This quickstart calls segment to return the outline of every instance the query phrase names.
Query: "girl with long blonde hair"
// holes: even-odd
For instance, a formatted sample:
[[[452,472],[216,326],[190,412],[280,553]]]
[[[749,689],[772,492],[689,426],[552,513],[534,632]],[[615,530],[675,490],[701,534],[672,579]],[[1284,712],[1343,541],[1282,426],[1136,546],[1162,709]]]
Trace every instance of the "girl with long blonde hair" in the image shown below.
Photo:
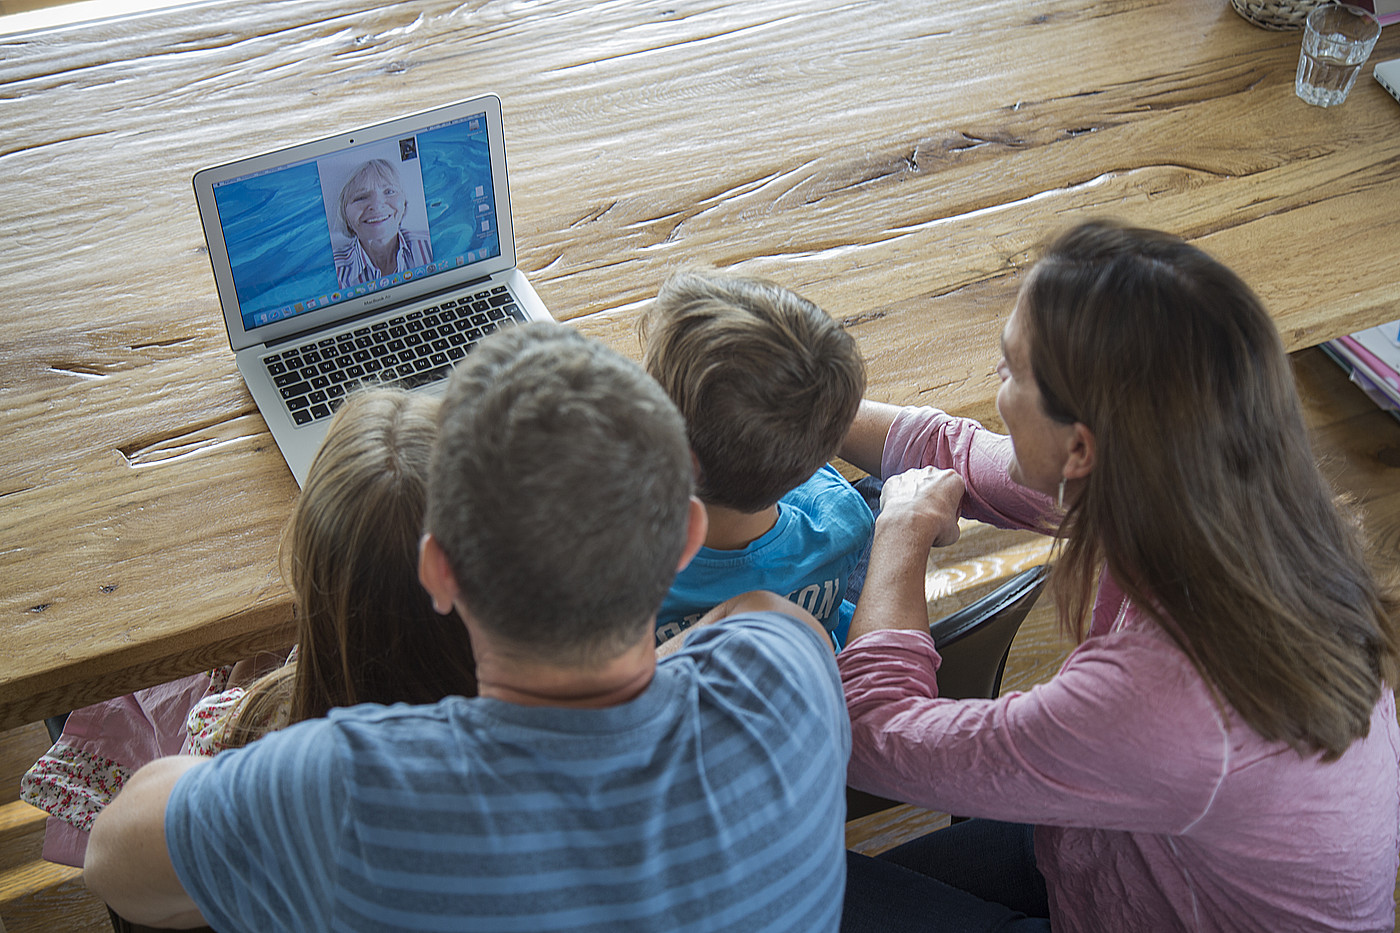
[[[91,822],[142,763],[179,751],[207,755],[246,744],[272,729],[325,714],[333,707],[365,703],[431,703],[451,694],[476,695],[475,664],[466,628],[458,616],[437,614],[417,579],[417,551],[425,507],[427,470],[437,431],[437,401],[399,389],[374,387],[352,392],[333,419],[284,533],[281,556],[283,574],[294,593],[297,646],[291,660],[245,686],[224,687],[231,677],[227,668],[129,694],[73,712],[55,746],[29,770],[22,782],[22,798],[50,813],[43,857],[62,864],[81,866]]]

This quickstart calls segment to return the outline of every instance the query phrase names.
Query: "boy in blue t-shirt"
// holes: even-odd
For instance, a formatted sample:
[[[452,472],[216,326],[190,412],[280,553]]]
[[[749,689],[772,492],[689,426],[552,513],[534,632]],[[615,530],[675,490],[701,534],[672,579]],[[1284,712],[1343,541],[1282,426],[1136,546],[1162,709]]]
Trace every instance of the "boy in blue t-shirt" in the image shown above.
[[[708,511],[709,528],[704,547],[676,579],[657,616],[657,646],[693,625],[704,613],[727,598],[756,588],[777,591],[809,611],[826,627],[838,649],[843,645],[854,606],[845,598],[847,580],[870,540],[874,518],[864,499],[829,463],[854,419],[866,384],[863,363],[853,339],[822,308],[780,285],[760,279],[708,271],[684,271],[669,277],[642,323],[644,366],[682,411],[697,467],[697,494]]]

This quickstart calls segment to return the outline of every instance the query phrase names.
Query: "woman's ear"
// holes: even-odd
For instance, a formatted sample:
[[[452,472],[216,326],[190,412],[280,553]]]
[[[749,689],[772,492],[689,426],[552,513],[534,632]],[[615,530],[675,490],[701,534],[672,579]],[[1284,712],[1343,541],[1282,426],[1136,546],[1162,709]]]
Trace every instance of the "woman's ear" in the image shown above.
[[[451,614],[458,597],[459,590],[448,559],[440,544],[432,534],[426,533],[420,540],[418,570],[420,583],[431,597],[434,610],[443,615]]]
[[[1063,469],[1063,476],[1070,481],[1087,477],[1094,468],[1096,452],[1096,441],[1092,430],[1082,423],[1075,422],[1072,429],[1068,458]]]

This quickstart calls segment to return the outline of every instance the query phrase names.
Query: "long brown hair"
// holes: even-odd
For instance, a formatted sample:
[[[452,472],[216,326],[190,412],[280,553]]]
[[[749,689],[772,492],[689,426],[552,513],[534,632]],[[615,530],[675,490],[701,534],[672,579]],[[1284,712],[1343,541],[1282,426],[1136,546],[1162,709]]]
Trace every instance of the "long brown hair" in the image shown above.
[[[313,462],[282,542],[282,570],[297,599],[298,660],[253,684],[228,732],[228,744],[243,744],[264,731],[272,709],[290,696],[292,722],[325,715],[333,707],[365,703],[431,703],[451,694],[475,695],[475,666],[467,631],[457,614],[438,615],[417,580],[417,554],[425,507],[428,464],[437,431],[437,402],[399,389],[371,388],[353,393],[338,411]]]
[[[1395,590],[1380,585],[1368,567],[1358,521],[1341,509],[1315,462],[1287,356],[1272,321],[1254,293],[1231,270],[1174,236],[1100,221],[1076,227],[1053,242],[1024,285],[1021,301],[1033,372],[1049,417],[1090,427],[1096,442],[1095,466],[1061,526],[1060,558],[1051,582],[1065,625],[1082,640],[1097,580],[1105,563],[1127,594],[1169,632],[1217,692],[1262,736],[1333,760],[1366,733],[1381,690],[1397,682],[1400,648]]]

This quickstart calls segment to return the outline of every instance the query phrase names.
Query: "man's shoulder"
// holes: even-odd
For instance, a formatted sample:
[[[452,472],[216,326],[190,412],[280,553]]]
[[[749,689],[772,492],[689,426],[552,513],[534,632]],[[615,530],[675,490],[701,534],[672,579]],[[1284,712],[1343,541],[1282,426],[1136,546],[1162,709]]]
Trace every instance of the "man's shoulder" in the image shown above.
[[[747,675],[742,680],[756,682],[762,671],[772,672],[767,676],[805,686],[816,680],[825,682],[836,677],[830,644],[797,619],[775,612],[753,612],[727,618],[693,631],[682,650],[661,663],[686,658],[695,668],[697,678],[726,680],[728,671],[741,670]]]
[[[250,756],[249,765],[280,769],[283,760],[301,757],[314,757],[334,770],[343,760],[378,754],[390,760],[398,754],[396,747],[433,741],[434,737],[452,732],[454,728],[447,707],[448,701],[464,702],[459,698],[449,698],[437,704],[416,706],[405,704],[387,706],[371,703],[331,709],[326,716],[302,721],[269,733],[243,749],[233,749],[214,757],[216,763],[236,763],[245,755]]]
[[[414,705],[401,703],[392,705],[367,704],[331,710],[324,721],[330,741],[347,744],[351,751],[363,749],[367,744],[418,744],[434,741],[436,736],[455,733],[461,730],[460,718],[465,715],[469,701],[461,697],[449,697],[434,704]]]
[[[812,766],[843,773],[849,750],[849,721],[830,644],[804,623],[777,613],[767,612],[728,618],[692,633],[691,643],[667,661],[678,662],[690,682],[685,694],[691,698],[695,726],[709,735],[713,746],[715,735],[743,735],[755,743],[770,766],[804,771]]]
[[[365,704],[333,709],[324,717],[303,721],[265,735],[244,748],[225,751],[210,760],[208,771],[192,776],[188,787],[182,789],[196,806],[238,795],[241,787],[260,785],[269,797],[277,797],[295,808],[316,800],[338,799],[365,781],[389,782],[430,764],[447,766],[447,759],[425,753],[432,749],[473,746],[475,733],[438,704],[427,706]]]
[[[809,627],[793,617],[777,611],[750,611],[723,618],[698,630],[691,637],[698,640],[686,644],[686,650],[693,650],[700,645],[702,635],[705,641],[718,640],[723,634],[726,645],[732,641],[750,642],[768,647],[779,647],[789,644],[802,632],[802,640],[830,654],[830,649]],[[713,650],[719,650],[717,644]]]

